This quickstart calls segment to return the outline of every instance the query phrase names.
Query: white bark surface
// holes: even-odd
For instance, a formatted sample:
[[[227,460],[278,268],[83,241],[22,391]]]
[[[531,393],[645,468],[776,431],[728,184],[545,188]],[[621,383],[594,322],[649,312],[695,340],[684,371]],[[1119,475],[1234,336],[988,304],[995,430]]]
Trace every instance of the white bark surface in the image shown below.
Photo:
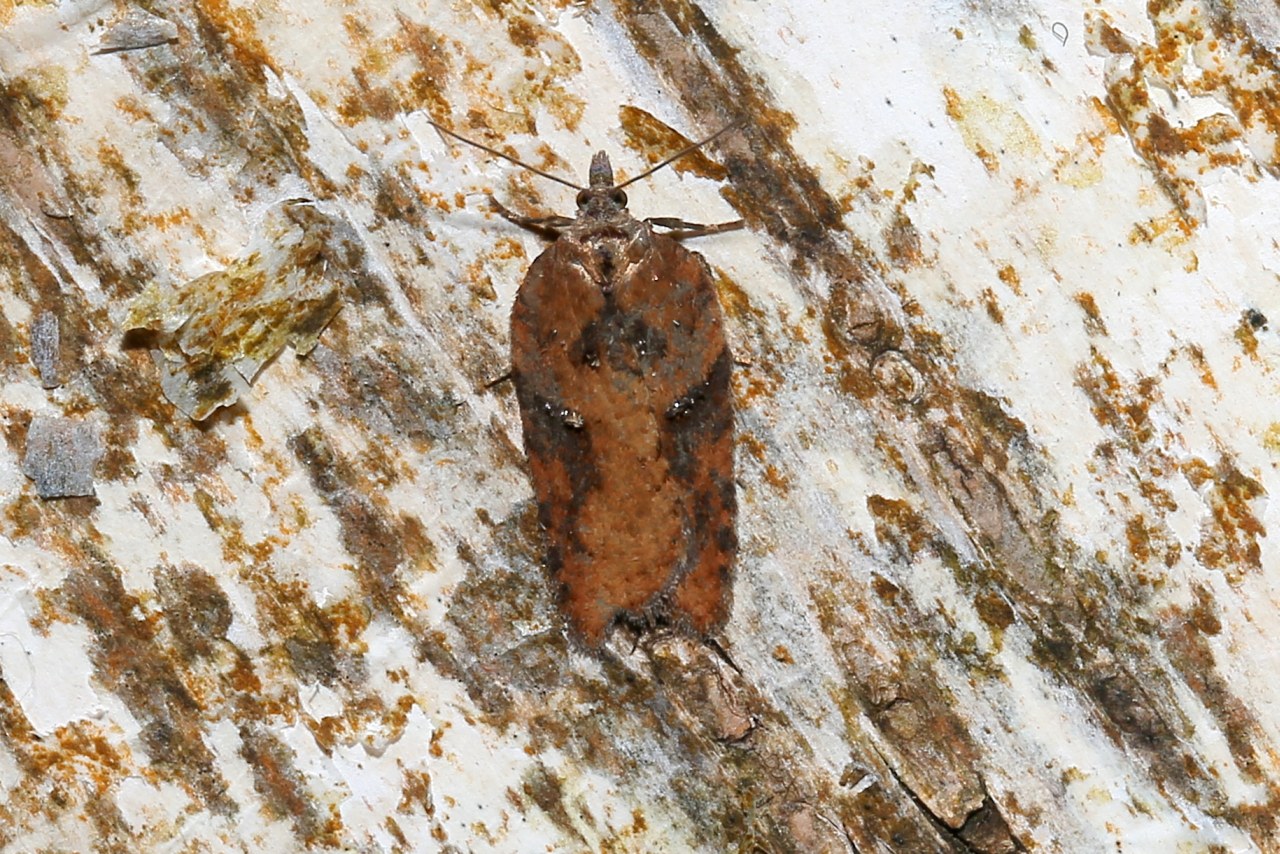
[[[1067,3],[614,2],[0,3],[0,788],[0,844],[5,850],[730,851],[1275,851],[1280,800],[1280,560],[1274,544],[1280,411],[1276,389],[1280,200],[1280,11],[1262,2]],[[737,365],[739,541],[732,616],[718,640],[739,672],[697,639],[619,632],[600,657],[569,641],[548,580],[508,382],[507,314],[539,240],[489,213],[487,194],[528,213],[572,213],[573,192],[440,136],[428,118],[577,182],[601,147],[625,177],[734,120],[744,124],[709,149],[628,189],[634,214],[714,222],[744,217],[748,228],[696,242],[717,274]]]

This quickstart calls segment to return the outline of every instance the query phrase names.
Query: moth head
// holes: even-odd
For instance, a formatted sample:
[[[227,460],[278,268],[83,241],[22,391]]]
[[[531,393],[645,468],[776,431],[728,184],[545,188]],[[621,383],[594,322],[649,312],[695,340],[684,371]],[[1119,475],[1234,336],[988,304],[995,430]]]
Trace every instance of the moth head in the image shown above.
[[[609,157],[605,151],[599,151],[593,157],[589,170],[589,187],[580,191],[575,201],[580,212],[611,212],[624,209],[627,204],[627,196],[622,190],[614,186],[614,177]]]

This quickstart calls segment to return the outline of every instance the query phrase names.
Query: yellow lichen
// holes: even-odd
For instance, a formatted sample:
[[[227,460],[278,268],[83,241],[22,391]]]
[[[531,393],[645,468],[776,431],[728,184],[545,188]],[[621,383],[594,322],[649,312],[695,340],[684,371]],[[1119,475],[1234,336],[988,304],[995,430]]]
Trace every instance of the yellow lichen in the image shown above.
[[[247,253],[224,269],[199,277],[176,290],[155,281],[132,303],[125,325],[128,330],[147,330],[155,334],[154,355],[162,374],[161,383],[165,396],[192,419],[201,420],[218,408],[235,402],[265,365],[288,344],[301,356],[312,350],[322,330],[341,307],[338,282],[327,274],[325,247],[332,242],[335,224],[309,204],[286,202],[269,212],[261,234]]]

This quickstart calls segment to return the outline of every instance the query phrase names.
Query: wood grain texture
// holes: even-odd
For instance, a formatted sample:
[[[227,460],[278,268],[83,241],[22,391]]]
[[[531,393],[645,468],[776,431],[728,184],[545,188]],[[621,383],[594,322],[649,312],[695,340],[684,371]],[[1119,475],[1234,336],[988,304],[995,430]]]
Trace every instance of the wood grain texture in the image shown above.
[[[1273,4],[1104,0],[1084,11],[996,2],[866,5],[852,26],[847,6],[814,0],[615,0],[469,4],[318,1],[274,15],[217,0],[145,4],[177,37],[112,53],[129,4],[0,3],[0,656],[0,848],[26,850],[921,852],[1275,851],[1280,807],[1280,683],[1274,678],[1280,477],[1278,181],[1280,9]],[[511,305],[543,244],[487,214],[487,194],[528,212],[565,210],[565,192],[439,138],[427,116],[559,175],[602,146],[632,175],[679,150],[685,133],[747,121],[709,152],[632,189],[633,212],[748,221],[748,230],[705,241],[731,347],[738,546],[728,620],[671,597],[665,614],[690,628],[590,656],[570,640],[541,566],[546,549],[515,391],[488,383],[508,368]],[[333,286],[341,307],[307,355],[269,358],[237,401],[197,424],[172,402],[150,341],[121,340],[130,304],[222,271],[270,271]],[[26,461],[47,417],[83,423],[102,439],[89,497],[45,498]],[[641,584],[590,590],[581,606],[596,627],[665,600],[636,593],[667,579],[639,575]],[[654,459],[628,482],[678,485],[679,455],[663,456],[660,403],[641,427]],[[323,214],[301,243],[269,239],[272,211]],[[277,335],[280,311],[254,318],[224,299],[228,330]],[[739,673],[693,635],[704,618]],[[581,403],[559,405],[588,437],[594,415]]]

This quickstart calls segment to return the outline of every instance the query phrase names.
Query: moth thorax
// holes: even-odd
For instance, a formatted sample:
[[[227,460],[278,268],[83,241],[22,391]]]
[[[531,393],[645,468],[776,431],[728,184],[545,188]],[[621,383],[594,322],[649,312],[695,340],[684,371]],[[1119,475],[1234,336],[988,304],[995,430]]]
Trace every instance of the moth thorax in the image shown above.
[[[621,267],[627,263],[628,241],[617,237],[607,237],[599,236],[591,242],[596,264],[596,272],[598,284],[605,293],[611,293],[613,285]]]

